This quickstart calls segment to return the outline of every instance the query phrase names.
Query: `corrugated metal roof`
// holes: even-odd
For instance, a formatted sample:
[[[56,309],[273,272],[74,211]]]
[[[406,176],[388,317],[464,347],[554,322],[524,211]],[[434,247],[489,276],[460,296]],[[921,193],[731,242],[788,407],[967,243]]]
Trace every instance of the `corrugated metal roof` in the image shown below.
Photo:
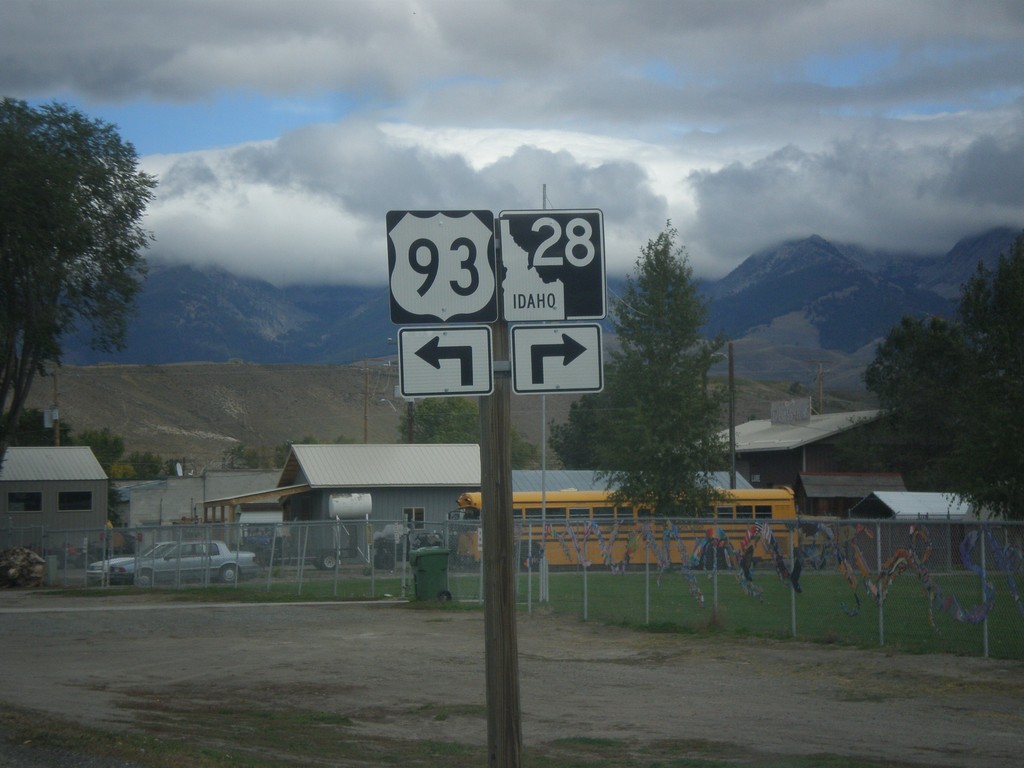
[[[90,448],[86,446],[72,447],[12,447],[8,448],[0,465],[0,481],[22,482],[27,481],[107,480],[106,475]]]
[[[798,478],[806,496],[810,498],[862,498],[876,490],[905,491],[905,486],[901,475],[894,473],[801,473]]]
[[[876,419],[880,413],[877,409],[851,412],[819,415],[812,415],[809,422],[794,424],[774,424],[769,420],[753,420],[735,426],[736,453],[760,451],[780,451],[789,450],[807,445],[846,431],[863,422]],[[728,430],[724,430],[721,434],[724,439],[728,440]]]
[[[909,492],[877,491],[871,494],[892,511],[893,516],[898,518],[933,519],[962,518],[971,515],[971,508],[968,502],[954,494],[931,492]],[[851,516],[856,516],[856,505],[850,512]]]
[[[339,445],[293,445],[291,454],[278,481],[278,486],[290,486],[304,481],[314,487],[450,486],[472,488],[479,487],[481,482],[480,451],[478,445],[410,444],[343,444]]]
[[[533,492],[567,490],[579,490],[583,491],[598,490],[607,490],[607,482],[597,476],[596,472],[584,470],[549,469],[544,472],[540,470],[512,470],[512,486],[514,492]]]

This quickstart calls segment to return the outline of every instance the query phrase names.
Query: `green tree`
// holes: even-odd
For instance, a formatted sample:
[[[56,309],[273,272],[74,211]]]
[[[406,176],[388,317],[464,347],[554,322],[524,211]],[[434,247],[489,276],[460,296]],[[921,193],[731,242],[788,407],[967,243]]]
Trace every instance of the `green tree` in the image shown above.
[[[459,444],[477,444],[480,440],[479,410],[477,404],[466,398],[454,397],[424,399],[416,404],[413,417],[412,442],[436,444],[444,443]],[[408,433],[408,413],[402,413],[399,420],[398,434],[404,438]]]
[[[101,430],[84,430],[74,435],[73,439],[75,444],[89,446],[97,460],[108,475],[113,475],[112,469],[121,459],[124,453],[125,447],[124,439],[113,433],[106,427]]]
[[[413,443],[430,444],[478,444],[481,438],[479,408],[475,402],[466,398],[429,398],[418,402],[412,411],[413,427]],[[510,437],[512,467],[516,469],[535,468],[539,463],[537,447],[523,438],[513,426]],[[400,417],[398,433],[404,443],[409,433],[408,413],[403,413]]]
[[[866,368],[864,378],[867,388],[877,396],[883,416],[880,429],[861,430],[862,437],[871,442],[855,446],[863,457],[874,456],[881,460],[881,468],[900,471],[909,488],[932,491],[952,491],[957,468],[952,464],[955,441],[959,438],[963,394],[970,369],[965,337],[959,324],[939,317],[919,318],[904,317],[887,335],[877,349],[875,358]]]
[[[969,354],[969,386],[963,390],[963,398],[957,410],[962,418],[954,462],[959,468],[958,491],[975,504],[1008,519],[1024,519],[1024,234],[1016,238],[1008,254],[1001,255],[993,272],[981,265],[963,289],[959,311]]]
[[[21,446],[55,446],[54,432],[53,427],[46,427],[43,412],[38,409],[23,409],[9,444]],[[70,436],[71,428],[67,422],[61,421],[60,426],[60,444],[65,445],[73,444]]]
[[[113,476],[135,479],[157,479],[161,477],[163,463],[160,456],[151,452],[141,452],[135,451],[128,454],[125,460],[114,465],[115,472]]]
[[[602,392],[585,394],[570,404],[569,413],[565,422],[551,425],[549,445],[565,469],[593,470],[601,466],[602,461],[599,449],[599,436],[602,430],[605,418],[610,416],[613,406],[611,392],[618,390],[611,382],[617,370],[610,364],[606,367],[605,378],[606,386]]]
[[[137,170],[137,156],[131,144],[122,141],[114,127],[57,103],[34,108],[22,101],[5,98],[0,103],[0,456],[10,441],[35,375],[42,373],[45,362],[60,364],[63,338],[78,327],[89,326],[93,348],[110,350],[122,347],[128,319],[144,268],[141,252],[151,238],[138,224],[157,184],[154,178]]]
[[[615,309],[613,323],[621,348],[612,354],[604,392],[570,412],[570,425],[556,437],[556,443],[576,431],[571,464],[588,457],[622,499],[643,505],[659,514],[700,514],[718,495],[706,472],[725,466],[726,449],[719,435],[719,416],[726,393],[707,387],[707,373],[723,342],[703,340],[700,330],[706,319],[708,308],[697,292],[685,249],[677,243],[678,233],[670,226],[642,249]],[[560,445],[568,451],[567,440]]]
[[[1016,238],[1008,254],[1002,255],[994,272],[981,264],[961,292],[957,316],[954,320],[905,318],[888,334],[865,373],[865,383],[878,396],[888,430],[880,439],[877,448],[889,451],[894,465],[907,473],[908,482],[923,489],[957,492],[978,507],[1008,519],[1024,519],[1024,236]]]
[[[513,425],[511,429],[510,439],[511,447],[510,454],[511,466],[515,469],[540,469],[540,457],[538,447],[525,439]]]

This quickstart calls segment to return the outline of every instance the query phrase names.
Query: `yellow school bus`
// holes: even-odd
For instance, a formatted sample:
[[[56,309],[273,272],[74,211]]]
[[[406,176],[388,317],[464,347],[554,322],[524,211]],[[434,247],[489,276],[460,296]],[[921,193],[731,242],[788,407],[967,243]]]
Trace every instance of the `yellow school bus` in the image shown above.
[[[788,556],[796,511],[793,491],[789,488],[720,490],[722,498],[700,518],[651,518],[643,508],[613,504],[611,492],[596,490],[583,491],[515,492],[513,496],[513,512],[524,558],[536,558],[542,548],[550,566],[565,566],[587,564],[617,566],[643,563],[646,556],[652,562],[680,564],[686,558],[695,566],[714,561],[693,559],[695,551],[711,546],[723,553],[726,540],[734,552],[740,552],[743,542],[753,545],[753,556],[755,560],[774,559],[774,551],[769,551],[772,538],[783,556]],[[480,491],[461,494],[453,519],[476,521],[481,519],[482,497]],[[462,558],[479,559],[480,552],[475,529],[462,532],[458,537],[456,554]]]

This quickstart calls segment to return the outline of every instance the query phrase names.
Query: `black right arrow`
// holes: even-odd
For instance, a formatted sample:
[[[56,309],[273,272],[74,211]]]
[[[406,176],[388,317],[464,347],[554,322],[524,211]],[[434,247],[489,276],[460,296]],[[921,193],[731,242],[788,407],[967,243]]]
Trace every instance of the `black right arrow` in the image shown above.
[[[543,358],[561,356],[563,367],[568,365],[587,349],[584,346],[567,334],[562,333],[562,344],[542,344],[530,347],[532,384],[544,384]]]
[[[440,360],[445,359],[454,359],[460,361],[461,386],[472,386],[473,382],[472,359],[473,346],[456,346],[440,347],[440,336],[436,336],[414,353],[420,358],[436,369],[441,369]]]

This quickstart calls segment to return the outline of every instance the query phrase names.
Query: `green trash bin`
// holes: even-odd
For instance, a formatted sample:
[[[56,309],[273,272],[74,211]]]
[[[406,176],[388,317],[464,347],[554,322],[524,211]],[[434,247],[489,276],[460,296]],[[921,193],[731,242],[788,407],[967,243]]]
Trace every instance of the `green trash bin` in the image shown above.
[[[410,554],[410,565],[413,570],[414,582],[414,590],[416,599],[426,601],[430,600],[449,601],[452,597],[448,589],[448,565],[449,551],[442,547],[425,547],[412,550]]]

